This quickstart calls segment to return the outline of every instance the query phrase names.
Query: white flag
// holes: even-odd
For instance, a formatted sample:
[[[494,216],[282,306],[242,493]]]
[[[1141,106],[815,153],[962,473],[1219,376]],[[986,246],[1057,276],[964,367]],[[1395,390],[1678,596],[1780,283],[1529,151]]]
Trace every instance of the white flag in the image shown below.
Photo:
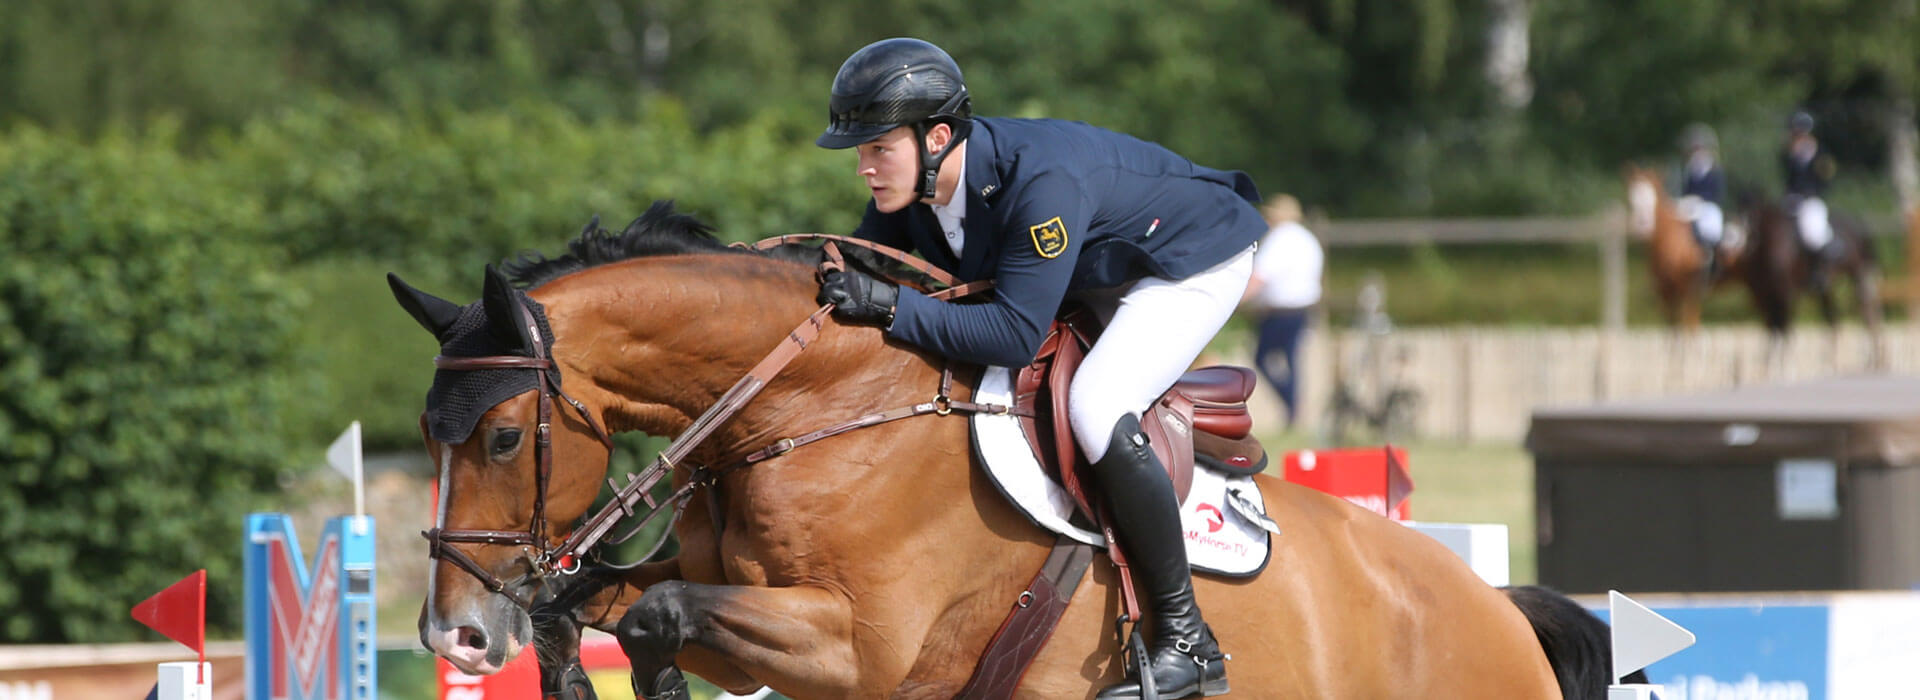
[[[361,461],[361,427],[359,421],[353,421],[347,429],[331,444],[326,453],[326,460],[332,468],[350,480],[357,478]]]
[[[1693,633],[1615,590],[1609,590],[1609,600],[1612,635],[1613,676],[1616,683],[1626,675],[1646,667],[1694,644],[1697,639]]]

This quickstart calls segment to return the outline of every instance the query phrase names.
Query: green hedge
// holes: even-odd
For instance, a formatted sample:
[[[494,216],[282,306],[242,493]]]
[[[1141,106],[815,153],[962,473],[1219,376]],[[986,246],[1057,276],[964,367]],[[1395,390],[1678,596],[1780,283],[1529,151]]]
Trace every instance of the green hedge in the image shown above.
[[[641,121],[584,121],[558,108],[536,105],[488,113],[380,113],[322,101],[253,124],[236,135],[214,140],[208,158],[225,171],[234,191],[259,197],[267,216],[260,233],[290,250],[298,261],[354,256],[408,265],[417,273],[450,268],[476,274],[480,266],[529,247],[552,251],[597,212],[615,229],[656,199],[673,199],[735,239],[804,228],[851,230],[863,203],[850,156],[811,147],[814,126],[765,120],[714,133],[695,133],[672,102],[654,101]]]
[[[372,449],[418,449],[417,422],[435,344],[392,301],[382,276],[390,270],[445,298],[464,301],[478,297],[481,267],[528,249],[557,254],[591,216],[602,215],[604,226],[617,230],[655,199],[669,199],[713,225],[724,239],[744,240],[797,231],[849,231],[865,205],[850,153],[818,150],[810,144],[817,126],[768,119],[709,133],[695,132],[672,102],[655,101],[640,121],[587,121],[552,106],[528,105],[489,113],[380,112],[322,100],[211,140],[197,161],[233,199],[257,201],[262,215],[254,236],[289,253],[295,264],[288,279],[315,302],[301,321],[300,342],[316,355],[324,382],[319,399],[288,408],[305,441],[323,442],[350,420],[362,420]]]
[[[218,629],[235,630],[240,618],[238,548],[242,514],[272,488],[289,460],[280,408],[300,398],[296,351],[290,340],[298,297],[282,287],[277,253],[250,242],[263,217],[254,199],[225,197],[208,172],[181,158],[165,130],[143,137],[111,136],[90,145],[35,130],[18,130],[0,141],[0,222],[7,252],[0,259],[0,540],[8,543],[0,567],[0,640],[14,642],[97,641],[130,638],[139,627],[127,613],[133,604],[199,567],[210,570],[209,619]]]

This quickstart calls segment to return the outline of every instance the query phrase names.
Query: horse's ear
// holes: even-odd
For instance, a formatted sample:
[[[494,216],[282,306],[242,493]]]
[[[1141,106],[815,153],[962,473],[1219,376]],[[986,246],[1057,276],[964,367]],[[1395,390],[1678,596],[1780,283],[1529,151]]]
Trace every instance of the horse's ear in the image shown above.
[[[524,325],[518,311],[520,292],[514,288],[510,280],[494,266],[490,264],[486,267],[483,297],[483,308],[487,316],[489,328],[497,340],[508,347],[526,350],[531,354],[535,349],[530,332]]]
[[[461,312],[461,306],[418,290],[410,286],[393,273],[388,273],[387,278],[397,302],[427,330],[439,338],[456,322]]]

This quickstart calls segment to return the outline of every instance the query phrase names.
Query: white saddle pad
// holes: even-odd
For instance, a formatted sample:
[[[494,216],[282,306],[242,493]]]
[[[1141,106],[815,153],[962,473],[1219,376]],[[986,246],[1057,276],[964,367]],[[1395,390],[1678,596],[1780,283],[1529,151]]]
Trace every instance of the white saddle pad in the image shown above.
[[[1265,514],[1265,503],[1253,477],[1235,477],[1196,467],[1192,486],[1181,510],[1190,565],[1197,570],[1230,577],[1249,577],[1264,569],[1270,554],[1269,533],[1278,534],[1278,528]],[[1037,526],[1104,549],[1104,536],[1073,523],[1074,502],[1065,489],[1046,476],[1028,443],[1016,416],[977,414],[972,417],[972,433],[976,455],[999,490]],[[1006,368],[988,367],[973,400],[978,403],[1013,404],[1012,372]]]

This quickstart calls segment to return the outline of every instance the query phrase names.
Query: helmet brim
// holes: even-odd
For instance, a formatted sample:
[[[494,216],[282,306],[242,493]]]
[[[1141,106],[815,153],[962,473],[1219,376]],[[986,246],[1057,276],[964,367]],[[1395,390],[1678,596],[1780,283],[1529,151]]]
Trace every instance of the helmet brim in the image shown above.
[[[893,130],[899,125],[860,125],[826,129],[816,140],[816,145],[823,148],[837,150],[855,147],[873,140]]]

